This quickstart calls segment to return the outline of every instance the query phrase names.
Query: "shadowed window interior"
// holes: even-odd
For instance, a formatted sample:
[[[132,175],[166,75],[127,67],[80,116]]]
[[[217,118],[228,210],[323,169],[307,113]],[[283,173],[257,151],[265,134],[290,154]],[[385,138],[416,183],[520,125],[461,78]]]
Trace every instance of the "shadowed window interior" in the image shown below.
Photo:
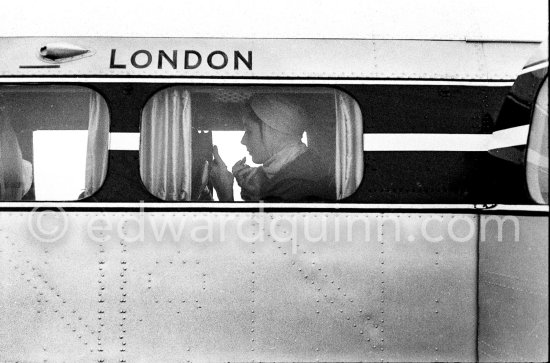
[[[0,201],[34,200],[41,201],[68,201],[82,199],[91,195],[100,188],[106,175],[109,134],[109,114],[106,102],[98,93],[84,87],[64,86],[16,86],[6,85],[0,87]]]
[[[142,180],[147,189],[158,198],[168,201],[278,201],[291,202],[340,200],[350,195],[357,189],[363,174],[362,116],[358,104],[347,94],[334,89],[311,87],[288,88],[284,87],[217,87],[213,86],[195,87],[175,86],[158,91],[147,103],[142,112],[140,155],[140,171]]]

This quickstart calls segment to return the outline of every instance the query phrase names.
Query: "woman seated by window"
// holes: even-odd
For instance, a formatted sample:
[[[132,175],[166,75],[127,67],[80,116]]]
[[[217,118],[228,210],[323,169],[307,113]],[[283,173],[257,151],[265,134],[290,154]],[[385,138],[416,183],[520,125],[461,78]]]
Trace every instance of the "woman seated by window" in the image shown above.
[[[263,165],[259,167],[251,167],[246,164],[244,158],[235,164],[230,172],[215,147],[211,176],[212,183],[221,201],[233,201],[233,183],[235,178],[241,189],[241,195],[244,200],[280,200],[285,201],[328,200],[335,199],[334,177],[319,155],[302,143],[301,139],[307,125],[311,123],[308,114],[301,107],[282,95],[265,94],[252,97],[243,113],[245,133],[241,141],[246,147],[254,163]]]

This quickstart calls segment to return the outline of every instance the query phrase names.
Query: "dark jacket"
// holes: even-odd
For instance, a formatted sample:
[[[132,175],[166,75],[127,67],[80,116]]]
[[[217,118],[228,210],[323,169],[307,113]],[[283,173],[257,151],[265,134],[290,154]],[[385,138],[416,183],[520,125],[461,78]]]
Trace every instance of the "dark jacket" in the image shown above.
[[[309,148],[307,151],[300,155],[294,160],[285,166],[271,179],[264,178],[261,189],[261,199],[268,201],[287,201],[291,202],[335,200],[336,195],[335,186],[335,176],[331,173],[326,161],[322,159],[320,155]]]

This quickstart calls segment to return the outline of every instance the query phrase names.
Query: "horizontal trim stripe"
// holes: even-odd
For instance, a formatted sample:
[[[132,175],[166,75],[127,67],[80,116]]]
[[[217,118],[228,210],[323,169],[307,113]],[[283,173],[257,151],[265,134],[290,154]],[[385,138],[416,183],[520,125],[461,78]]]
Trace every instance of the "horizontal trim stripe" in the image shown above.
[[[528,73],[530,73],[548,67],[549,63],[548,61],[545,61],[541,63],[537,63],[533,65],[529,66],[521,71],[518,76],[521,75]]]
[[[418,133],[398,134],[364,134],[363,140],[364,146],[364,151],[461,151],[484,152],[489,150],[527,144],[529,125],[523,125],[516,127],[498,131],[492,134],[444,134],[428,133],[422,134]]]
[[[493,133],[489,145],[488,150],[503,148],[527,144],[529,131],[529,125],[524,125],[510,128],[497,131]]]
[[[140,142],[140,133],[134,133],[114,132],[110,133],[109,146],[109,150],[139,150]]]
[[[425,134],[410,133],[406,134],[364,134],[363,139],[364,151],[456,151],[463,152],[467,151],[478,152],[484,152],[490,150],[526,144],[529,127],[528,125],[525,125],[498,131],[492,134],[437,134],[433,133]],[[110,150],[128,150],[132,151],[139,150],[140,137],[139,133],[117,133],[110,133]]]
[[[364,134],[363,140],[364,146],[364,151],[487,151],[487,140],[492,135],[466,134],[412,134]]]

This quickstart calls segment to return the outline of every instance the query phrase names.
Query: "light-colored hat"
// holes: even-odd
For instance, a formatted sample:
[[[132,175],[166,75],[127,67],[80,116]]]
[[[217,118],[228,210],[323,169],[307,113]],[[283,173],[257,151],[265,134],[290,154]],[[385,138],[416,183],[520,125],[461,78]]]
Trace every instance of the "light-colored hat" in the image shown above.
[[[250,106],[259,119],[272,128],[283,133],[293,135],[302,135],[305,129],[310,122],[310,118],[303,108],[293,102],[287,97],[282,95],[266,94],[261,94],[252,97],[249,102]]]

